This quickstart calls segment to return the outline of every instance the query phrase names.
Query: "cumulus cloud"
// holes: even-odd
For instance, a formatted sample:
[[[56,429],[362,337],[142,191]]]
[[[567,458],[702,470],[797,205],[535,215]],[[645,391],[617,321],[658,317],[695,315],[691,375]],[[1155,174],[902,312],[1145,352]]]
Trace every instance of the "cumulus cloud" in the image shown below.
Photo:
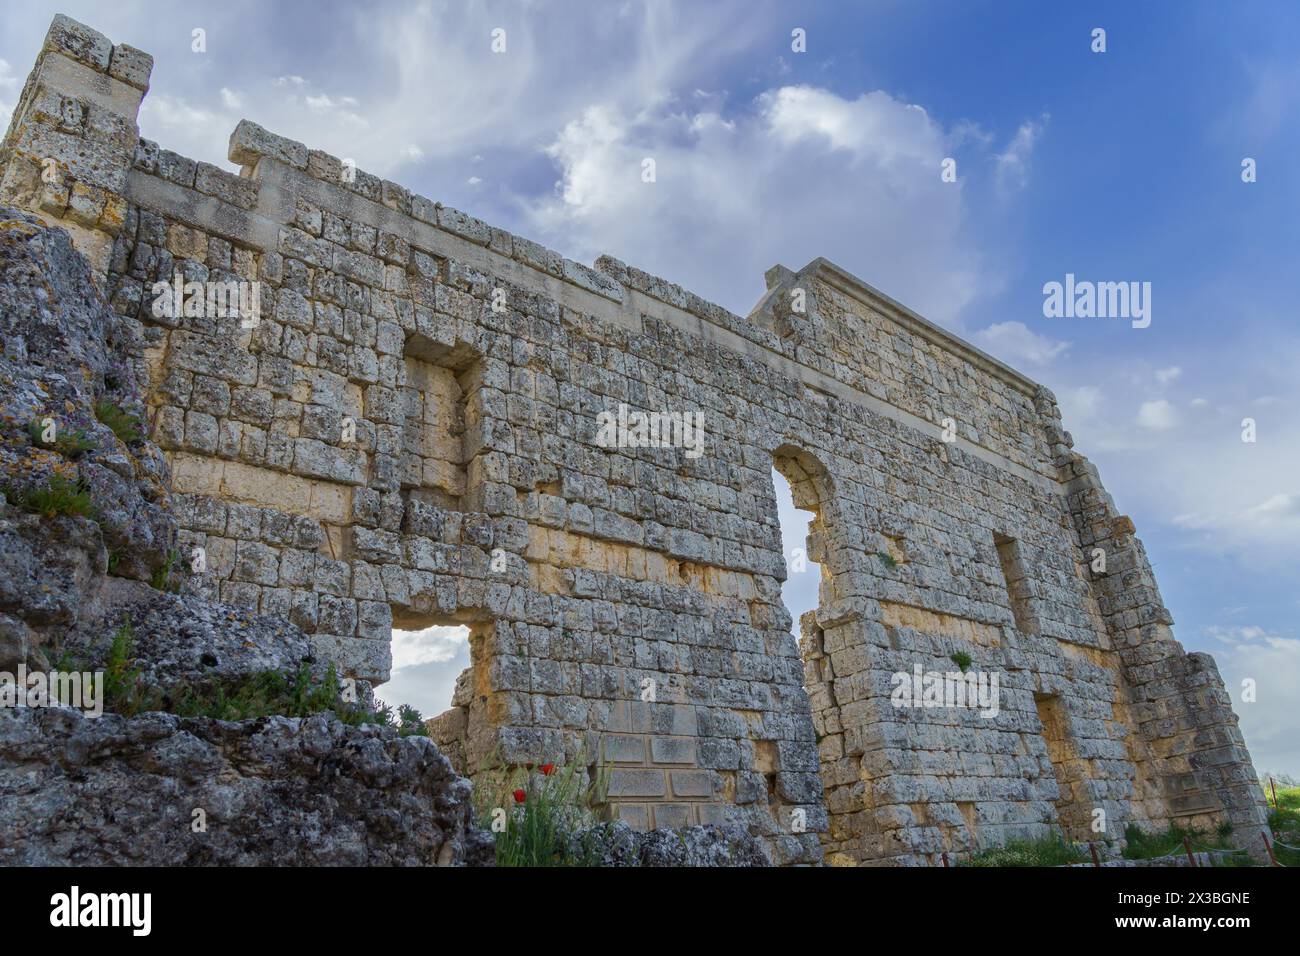
[[[1021,322],[1010,321],[992,325],[972,335],[974,343],[998,358],[1012,365],[1044,365],[1067,352],[1070,346],[1069,342],[1052,339],[1034,332]]]
[[[457,677],[471,664],[468,641],[450,645],[453,653],[445,659],[424,662],[393,669],[390,680],[375,689],[377,697],[393,706],[408,704],[419,710],[426,717],[435,716],[449,709]]]
[[[535,232],[588,261],[605,252],[682,284],[743,314],[761,295],[763,271],[779,262],[796,269],[824,254],[935,320],[952,324],[985,283],[976,251],[962,236],[963,210],[961,187],[942,183],[937,172],[948,148],[945,130],[920,107],[878,91],[850,98],[806,85],[775,89],[730,112],[694,109],[694,104],[668,100],[632,114],[607,106],[591,106],[566,126],[546,150],[561,172],[553,194],[524,202]]]
[[[433,626],[419,631],[394,630],[392,647],[393,659],[393,669],[397,670],[422,664],[448,661],[455,657],[461,646],[468,642],[468,628],[463,626]]]
[[[376,695],[391,705],[408,704],[415,707],[426,717],[435,716],[449,708],[456,678],[470,664],[468,628],[461,626],[433,626],[419,631],[394,630],[392,642],[393,665],[390,680],[376,688]]]

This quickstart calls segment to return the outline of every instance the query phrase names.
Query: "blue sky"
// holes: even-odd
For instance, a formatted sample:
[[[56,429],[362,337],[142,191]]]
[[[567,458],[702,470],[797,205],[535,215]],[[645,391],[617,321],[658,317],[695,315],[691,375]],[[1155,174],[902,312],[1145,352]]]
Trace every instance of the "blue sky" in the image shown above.
[[[350,6],[306,3],[52,4],[5,2],[0,40],[0,122],[5,122],[52,14],[61,10],[157,57],[141,120],[142,132],[170,149],[223,165],[228,134],[243,116],[585,261],[607,252],[746,314],[762,293],[762,272],[777,261],[796,269],[821,254],[1054,389],[1078,448],[1097,464],[1120,509],[1135,518],[1185,647],[1214,652],[1231,690],[1255,678],[1259,701],[1236,705],[1258,768],[1299,774],[1300,613],[1300,329],[1296,314],[1300,132],[1300,8],[1288,3],[753,3],[375,3]],[[1069,273],[1088,280],[1152,282],[1152,326],[1134,330],[1125,320],[1044,318],[1042,286]],[[440,635],[404,645],[390,695],[436,711],[468,658],[463,643]],[[794,577],[786,593],[795,615],[812,603],[810,575]],[[639,183],[640,160],[656,158],[656,188]],[[940,182],[939,162],[957,160],[957,183]],[[1256,159],[1258,182],[1241,182],[1242,158]],[[1244,417],[1256,419],[1258,441],[1239,440]],[[1093,28],[1106,29],[1106,53],[1090,51]],[[490,32],[506,29],[506,53],[492,53]],[[791,51],[792,29],[806,30],[807,53]],[[193,28],[207,30],[207,52],[191,50]]]

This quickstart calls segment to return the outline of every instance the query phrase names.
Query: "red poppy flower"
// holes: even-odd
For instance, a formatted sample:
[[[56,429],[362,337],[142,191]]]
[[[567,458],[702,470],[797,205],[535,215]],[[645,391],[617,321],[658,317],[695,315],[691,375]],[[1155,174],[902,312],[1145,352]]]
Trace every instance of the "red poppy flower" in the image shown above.
[[[556,766],[552,763],[548,763],[540,766],[541,772],[545,775],[550,775],[554,770]]]
[[[513,794],[516,803],[524,803],[527,795],[523,789],[516,789]]]

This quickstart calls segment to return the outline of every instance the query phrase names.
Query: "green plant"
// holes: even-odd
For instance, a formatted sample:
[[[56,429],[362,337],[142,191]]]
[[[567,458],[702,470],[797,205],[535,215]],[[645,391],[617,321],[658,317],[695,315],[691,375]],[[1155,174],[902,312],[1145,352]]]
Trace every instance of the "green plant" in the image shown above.
[[[897,562],[889,553],[879,551],[874,554],[888,568],[892,570],[897,567]]]
[[[159,708],[159,697],[156,691],[143,686],[140,679],[140,669],[133,667],[134,633],[129,617],[118,629],[112,638],[103,671],[103,684],[101,692],[105,710],[129,716]]]
[[[74,481],[57,474],[49,477],[43,485],[37,485],[23,489],[6,488],[4,494],[10,502],[25,510],[50,518],[61,515],[95,517],[99,510],[92,500],[84,483],[80,480]]]
[[[545,867],[594,866],[599,862],[601,845],[598,809],[604,803],[607,784],[604,768],[587,768],[580,755],[572,763],[559,767],[553,764],[520,768],[500,776],[495,787],[488,785],[479,790],[480,826],[495,833],[497,866]]]
[[[365,720],[366,713],[341,702],[339,698],[340,685],[333,664],[322,681],[313,682],[310,667],[304,663],[297,672],[263,671],[235,679],[216,681],[198,688],[172,689],[166,709],[181,716],[204,717],[233,721],[277,715],[293,717],[301,717],[324,712],[334,712],[349,723],[375,722]]]
[[[46,442],[44,436],[46,428],[44,419],[34,419],[28,426],[28,434],[34,446],[53,450],[70,459],[75,459],[95,447],[93,441],[83,429],[70,430],[55,428],[55,436],[52,441]]]
[[[95,403],[95,411],[97,419],[109,428],[122,442],[129,444],[143,440],[144,436],[143,426],[139,417],[127,412],[115,403],[107,399],[101,399]]]
[[[168,553],[162,565],[154,571],[150,581],[151,586],[158,590],[173,593],[180,591],[182,574],[189,569],[182,559],[181,553],[174,549]]]
[[[321,680],[314,679],[310,666],[304,662],[295,673],[267,670],[237,677],[206,681],[196,687],[182,682],[164,687],[148,686],[141,680],[141,670],[133,664],[135,637],[131,621],[127,618],[112,637],[102,672],[102,692],[105,711],[130,716],[149,711],[163,711],[186,717],[205,717],[233,721],[272,716],[302,717],[329,712],[347,725],[376,724],[396,726],[402,736],[426,733],[418,711],[404,704],[397,710],[408,727],[395,724],[386,704],[374,711],[342,699],[340,680],[332,663]],[[72,671],[89,669],[66,652],[61,655],[58,669]]]
[[[1213,836],[1195,828],[1187,828],[1172,824],[1164,831],[1149,832],[1134,824],[1129,824],[1124,831],[1126,845],[1122,855],[1127,859],[1148,859],[1186,852],[1184,840],[1191,844],[1193,851],[1232,849],[1229,839],[1232,826],[1218,828]]]
[[[964,674],[972,664],[972,657],[966,651],[958,651],[951,655],[951,659],[959,668]]]
[[[1064,842],[1060,837],[1048,836],[1032,840],[1014,840],[1001,847],[992,847],[981,850],[957,864],[964,867],[1053,867],[1085,862],[1090,859],[1088,852],[1082,847]]]

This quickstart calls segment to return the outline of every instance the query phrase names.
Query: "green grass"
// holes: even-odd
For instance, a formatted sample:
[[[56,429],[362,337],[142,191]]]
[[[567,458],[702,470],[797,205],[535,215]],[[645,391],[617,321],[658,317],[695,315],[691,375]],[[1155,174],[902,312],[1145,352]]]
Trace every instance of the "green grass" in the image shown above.
[[[1001,847],[991,847],[977,852],[970,857],[959,862],[957,866],[970,867],[1052,867],[1087,862],[1091,859],[1087,849],[1066,843],[1058,837],[1049,836],[1033,840],[1014,840]]]
[[[129,619],[121,625],[112,638],[103,673],[103,698],[105,710],[129,716],[159,708],[159,696],[141,686],[139,668],[133,667],[134,632]]]
[[[1194,852],[1211,849],[1227,850],[1232,848],[1232,831],[1229,825],[1220,826],[1214,834],[1208,834],[1198,829],[1172,825],[1165,831],[1147,832],[1135,824],[1129,824],[1125,830],[1126,845],[1122,856],[1127,859],[1150,859],[1178,853],[1185,853],[1184,838],[1190,843]]]
[[[963,651],[958,651],[951,655],[951,659],[959,668],[964,674],[972,663],[972,659],[970,655]]]
[[[587,772],[580,757],[571,764],[559,767],[549,764],[537,769],[519,768],[499,778],[497,786],[485,785],[477,790],[481,828],[494,832],[497,866],[518,867],[569,867],[598,865],[600,856],[600,836],[593,828],[598,822],[597,808],[604,803],[606,784],[604,771]]]
[[[337,678],[332,670],[324,681],[313,684],[309,666],[303,665],[295,675],[266,670],[235,681],[219,682],[200,691],[186,691],[179,693],[168,709],[172,712],[184,717],[205,717],[233,721],[278,715],[292,717],[298,717],[335,710],[339,689]]]
[[[876,552],[875,556],[880,559],[885,566],[891,570],[897,568],[897,561],[889,554],[885,552]]]
[[[91,499],[84,483],[80,481],[74,481],[59,475],[52,475],[45,483],[23,489],[5,488],[4,495],[11,503],[25,510],[50,518],[62,515],[73,516],[96,517],[98,509]]]
[[[1274,791],[1266,785],[1265,792],[1269,807],[1268,821],[1270,828],[1276,831],[1300,831],[1300,787],[1276,788],[1277,806],[1273,804]]]
[[[96,402],[95,409],[96,416],[100,422],[108,427],[122,442],[129,444],[143,440],[144,436],[143,426],[139,417],[127,412],[115,403],[107,399],[102,399]]]
[[[1280,787],[1276,789],[1277,807],[1273,806],[1273,789],[1265,785],[1265,792],[1269,802],[1268,824],[1273,833],[1283,833],[1300,834],[1300,787]],[[1300,866],[1300,851],[1279,845],[1275,845],[1275,854],[1279,863],[1285,866]],[[1284,837],[1285,841],[1293,846],[1300,846],[1300,841],[1294,838],[1288,839]]]
[[[68,430],[55,427],[55,438],[49,442],[44,441],[45,426],[42,419],[34,419],[28,426],[28,433],[33,445],[42,448],[53,450],[70,459],[75,459],[95,447],[93,440],[82,429]]]

